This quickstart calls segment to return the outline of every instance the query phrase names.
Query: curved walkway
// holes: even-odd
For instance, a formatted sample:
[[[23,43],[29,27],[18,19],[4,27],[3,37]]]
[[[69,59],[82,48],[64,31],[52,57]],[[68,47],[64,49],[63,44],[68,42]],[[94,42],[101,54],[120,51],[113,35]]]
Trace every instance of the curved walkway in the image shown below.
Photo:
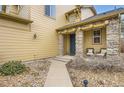
[[[67,63],[64,62],[55,60],[51,60],[52,63],[50,67],[46,81],[44,87],[73,87],[68,73],[67,69],[65,65]]]

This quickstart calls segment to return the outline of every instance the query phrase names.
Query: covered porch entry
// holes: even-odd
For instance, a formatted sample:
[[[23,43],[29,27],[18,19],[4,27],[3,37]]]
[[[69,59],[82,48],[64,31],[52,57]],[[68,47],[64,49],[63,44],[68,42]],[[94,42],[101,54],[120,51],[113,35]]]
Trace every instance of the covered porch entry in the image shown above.
[[[76,41],[75,37],[75,33],[70,33],[72,34],[65,34],[64,37],[64,55],[69,55],[74,56],[75,54],[76,47],[74,46],[76,45],[75,42]]]
[[[118,20],[116,19],[113,19],[109,20],[104,20],[91,23],[84,24],[86,25],[81,24],[78,26],[70,26],[70,28],[65,28],[58,31],[59,39],[59,54],[62,55],[74,55],[82,57],[86,57],[85,56],[87,52],[87,48],[94,48],[94,52],[95,54],[99,52],[102,48],[106,49],[107,53],[106,53],[107,58],[114,58],[114,56],[119,56],[120,54],[120,39],[119,41],[120,34],[119,36]]]
[[[106,49],[106,31],[105,27],[100,27],[102,28],[88,29],[81,32],[83,33],[82,36],[81,41],[82,39],[82,44],[78,46],[82,46],[83,55],[86,56],[87,53],[87,49],[94,49],[94,54],[96,54],[100,52],[102,48],[103,49]],[[72,33],[68,34],[63,34],[64,40],[64,55],[69,55],[74,56],[76,53],[76,33]]]

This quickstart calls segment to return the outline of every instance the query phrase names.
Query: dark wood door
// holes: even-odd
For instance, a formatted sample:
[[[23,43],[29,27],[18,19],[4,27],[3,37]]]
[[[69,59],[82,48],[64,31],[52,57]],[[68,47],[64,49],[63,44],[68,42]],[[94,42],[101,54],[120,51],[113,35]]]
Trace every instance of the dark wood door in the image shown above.
[[[124,53],[124,38],[121,38],[121,53]]]
[[[70,34],[70,55],[73,55],[71,56],[75,55],[75,34]]]

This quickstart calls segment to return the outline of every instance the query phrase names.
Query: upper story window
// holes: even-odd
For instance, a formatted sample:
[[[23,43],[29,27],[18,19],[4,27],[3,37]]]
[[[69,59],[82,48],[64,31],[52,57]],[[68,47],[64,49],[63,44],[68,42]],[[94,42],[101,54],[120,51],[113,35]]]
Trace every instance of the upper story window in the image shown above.
[[[19,10],[19,5],[12,5],[11,8],[10,12],[13,14],[18,14]]]
[[[0,12],[6,12],[6,6],[4,5],[0,5]]]
[[[2,11],[2,5],[0,5],[0,11]]]
[[[55,18],[56,14],[56,6],[54,5],[45,5],[45,15],[49,16],[53,18]]]
[[[93,44],[100,44],[101,42],[101,29],[97,29],[99,30],[94,30],[93,33]]]
[[[79,22],[81,19],[81,8],[80,7],[76,7],[76,8],[69,11],[65,13],[65,16],[67,21],[72,23],[75,22]]]
[[[121,38],[124,38],[124,13],[123,15],[122,13],[120,18],[122,19],[120,19],[121,23]]]
[[[72,23],[73,22],[77,22],[78,20],[77,16],[74,14],[70,14],[72,15],[69,15],[68,19],[69,20],[67,21]]]

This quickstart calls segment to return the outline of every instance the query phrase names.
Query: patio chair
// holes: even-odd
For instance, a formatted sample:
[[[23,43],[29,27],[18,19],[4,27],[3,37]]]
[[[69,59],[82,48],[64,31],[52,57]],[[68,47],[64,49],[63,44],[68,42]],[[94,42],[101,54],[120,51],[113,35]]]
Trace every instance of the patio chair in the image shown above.
[[[100,53],[96,54],[96,56],[100,56],[105,57],[107,52],[106,48],[101,48],[100,51]]]
[[[94,54],[94,48],[87,48],[86,55],[89,56],[93,56]]]

